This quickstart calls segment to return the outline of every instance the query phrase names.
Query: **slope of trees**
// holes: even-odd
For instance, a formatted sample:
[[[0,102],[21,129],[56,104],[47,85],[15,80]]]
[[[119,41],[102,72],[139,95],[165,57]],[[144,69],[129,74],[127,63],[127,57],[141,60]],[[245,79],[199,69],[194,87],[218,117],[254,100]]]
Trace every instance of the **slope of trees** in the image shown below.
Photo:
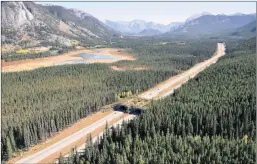
[[[255,143],[256,133],[256,65],[255,46],[255,40],[252,39],[237,48],[232,50],[216,64],[208,68],[175,92],[174,94],[163,100],[152,102],[148,110],[142,115],[128,123],[111,131],[107,129],[103,137],[94,144],[89,140],[84,152],[81,154],[75,153],[69,158],[65,160],[60,158],[61,163],[111,163],[177,163],[216,163],[220,164],[227,163],[244,163],[253,164],[257,161],[255,157],[256,151]],[[239,56],[238,52],[243,52]]]

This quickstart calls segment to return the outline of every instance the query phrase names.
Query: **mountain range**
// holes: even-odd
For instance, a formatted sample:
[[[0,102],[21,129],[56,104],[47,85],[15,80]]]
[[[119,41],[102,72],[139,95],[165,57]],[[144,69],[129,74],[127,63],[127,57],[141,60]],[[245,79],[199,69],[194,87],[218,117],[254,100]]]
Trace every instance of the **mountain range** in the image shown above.
[[[228,35],[235,36],[244,36],[242,35],[252,36],[256,34],[256,14],[242,14],[238,13],[231,15],[227,15],[221,14],[215,15],[205,12],[191,16],[184,22],[174,22],[167,25],[136,19],[132,21],[113,21],[107,20],[102,22],[93,16],[83,11],[75,9],[69,9],[61,6],[51,5],[42,5],[27,1],[27,2],[6,1],[2,3],[1,11],[2,13],[2,50],[4,49],[11,50],[24,47],[57,45],[71,46],[75,42],[85,44],[104,44],[109,42],[110,38],[114,37],[118,37],[122,34],[130,34],[140,36],[151,36],[155,35],[164,36],[191,36],[197,36],[207,34],[224,33],[224,31],[230,31]]]
[[[140,20],[136,19],[132,21],[115,21],[105,20],[105,22],[104,23],[111,28],[115,29],[115,30],[119,31],[124,34],[138,34],[142,32],[147,29],[156,30],[160,32],[160,33],[164,33],[170,31],[171,28],[174,28],[182,24],[181,22],[174,22],[167,25],[155,23],[153,22],[147,22],[143,20]]]
[[[124,34],[132,34],[143,35],[147,36],[158,35],[162,33],[165,35],[192,35],[207,34],[225,31],[228,30],[234,30],[247,24],[257,19],[255,14],[245,14],[237,13],[230,15],[226,15],[222,14],[214,15],[207,12],[200,13],[195,14],[187,18],[185,22],[174,22],[167,25],[154,23],[155,22],[148,22],[141,20],[136,19],[132,21],[114,21],[106,20],[104,23],[111,28]]]
[[[103,43],[107,42],[111,36],[120,34],[116,31],[110,28],[96,18],[91,15],[79,10],[73,9],[68,9],[60,6],[46,5],[45,6],[31,2],[18,2],[9,2],[2,2],[2,26],[1,24],[2,32],[2,44],[7,45],[12,45],[18,47],[27,47],[39,45],[52,45],[57,42],[62,45],[71,46],[74,40],[90,44]]]
[[[226,15],[222,14],[214,15],[205,13],[200,16],[199,16],[194,19],[188,19],[186,22],[175,29],[174,30],[170,30],[169,33],[171,35],[181,34],[188,35],[211,34],[228,30],[234,30],[256,20],[256,15],[254,14],[242,14]]]

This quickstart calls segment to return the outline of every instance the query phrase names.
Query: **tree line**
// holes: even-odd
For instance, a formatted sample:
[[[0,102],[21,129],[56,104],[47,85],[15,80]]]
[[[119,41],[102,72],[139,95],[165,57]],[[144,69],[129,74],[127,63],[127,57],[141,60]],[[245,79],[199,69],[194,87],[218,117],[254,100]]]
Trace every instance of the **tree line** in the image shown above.
[[[16,61],[21,60],[30,59],[43,58],[53,56],[60,55],[64,53],[67,53],[68,51],[75,50],[73,47],[64,47],[60,48],[50,48],[50,50],[48,51],[36,53],[34,53],[20,54],[15,52],[7,53],[2,54],[1,59],[6,62],[12,61]]]
[[[46,139],[82,118],[86,117],[95,112],[99,111],[100,107],[114,102],[128,95],[140,93],[154,86],[158,83],[165,80],[169,77],[174,75],[180,71],[188,68],[194,64],[211,55],[217,44],[210,43],[210,48],[207,46],[194,45],[180,46],[158,46],[154,47],[141,45],[133,50],[137,54],[138,61],[133,61],[137,64],[142,66],[145,63],[152,64],[151,69],[140,71],[132,71],[120,72],[109,70],[108,65],[100,64],[92,64],[88,65],[82,64],[57,66],[37,69],[33,71],[12,73],[2,73],[2,138],[1,142],[3,159],[6,160],[12,156],[14,152],[25,149],[34,144]],[[130,62],[123,62],[125,67]],[[191,47],[195,47],[192,52]]]
[[[147,163],[215,163],[219,164],[228,163],[245,163],[254,164],[256,161],[255,154],[256,156],[256,92],[256,55],[248,52],[255,52],[255,48],[256,41],[253,39],[235,49],[227,51],[230,52],[218,62],[205,70],[180,88],[175,91],[174,94],[162,100],[153,101],[143,115],[142,115],[128,123],[124,123],[120,126],[111,130],[106,128],[105,134],[94,143],[89,139],[85,148],[84,152],[80,154],[75,151],[71,157],[67,158],[60,157],[60,163],[89,164],[110,163],[136,163],[140,164]],[[240,56],[237,52],[241,52]]]
[[[216,42],[209,41],[203,44],[198,42],[189,42],[184,45],[177,44],[177,42],[172,42],[164,45],[160,44],[156,44],[162,41],[157,39],[153,44],[147,43],[147,41],[135,41],[132,46],[126,49],[129,53],[133,54],[137,60],[135,61],[120,61],[112,64],[118,66],[125,66],[123,65],[134,67],[144,67],[153,69],[158,70],[175,70],[179,71],[188,69],[197,63],[201,62],[211,57],[214,53],[216,49]],[[124,43],[125,48],[128,43]]]

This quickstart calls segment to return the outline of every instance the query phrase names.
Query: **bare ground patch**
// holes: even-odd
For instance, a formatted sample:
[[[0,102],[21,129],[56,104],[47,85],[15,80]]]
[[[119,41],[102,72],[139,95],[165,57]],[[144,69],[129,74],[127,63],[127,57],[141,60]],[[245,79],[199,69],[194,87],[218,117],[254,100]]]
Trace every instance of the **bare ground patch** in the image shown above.
[[[148,70],[151,68],[144,67],[140,67],[126,66],[110,66],[111,69],[117,71],[121,71],[134,70],[138,71],[143,70]]]
[[[122,60],[136,60],[134,57],[128,54],[122,52],[118,52],[118,50],[116,49],[106,48],[102,49],[98,49],[94,51],[90,49],[85,49],[84,47],[84,49],[72,51],[61,55],[48,57],[44,58],[31,59],[15,61],[7,62],[2,62],[2,72],[12,72],[27,71],[32,70],[43,67],[47,67],[56,65],[58,63],[62,62],[71,61],[84,60],[83,58],[77,55],[77,54],[82,53],[89,53],[94,55],[101,54],[101,55],[114,56],[120,58],[116,60],[107,60],[99,59],[89,60],[85,60],[86,63],[111,63]]]

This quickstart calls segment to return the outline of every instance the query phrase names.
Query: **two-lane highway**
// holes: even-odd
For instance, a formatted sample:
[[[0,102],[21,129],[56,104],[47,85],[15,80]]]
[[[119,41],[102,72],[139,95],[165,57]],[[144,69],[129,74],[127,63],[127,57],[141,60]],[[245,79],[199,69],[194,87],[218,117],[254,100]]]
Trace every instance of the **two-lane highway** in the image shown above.
[[[197,64],[188,70],[181,73],[177,75],[170,78],[162,83],[159,84],[155,87],[139,95],[140,98],[145,99],[149,99],[147,100],[154,99],[158,99],[163,98],[173,93],[175,89],[179,88],[181,85],[185,83],[190,79],[194,77],[199,73],[212,64],[217,62],[217,61],[220,57],[225,55],[225,44],[223,43],[218,43],[217,45],[217,49],[215,55],[211,58],[202,62]]]
[[[75,133],[67,137],[39,152],[25,158],[15,163],[20,164],[33,164],[37,163],[47,157],[65,147],[71,144],[75,141],[78,140],[83,137],[90,133],[99,127],[100,127],[106,124],[106,122],[109,122],[115,118],[119,117],[125,113],[121,112],[120,112],[116,111],[118,112],[113,112],[109,115],[101,119],[87,127],[78,131]]]
[[[38,163],[49,158],[52,154],[59,152],[64,148],[66,148],[70,145],[84,137],[93,132],[100,127],[105,126],[106,122],[117,121],[113,125],[115,126],[121,123],[124,118],[121,118],[121,116],[126,116],[121,112],[112,112],[112,113],[84,128],[71,135],[40,151],[32,155],[26,157],[15,163],[19,164],[23,164]],[[152,88],[145,92],[139,95],[139,98],[148,99],[146,100],[153,99],[159,99],[167,96],[173,93],[175,89],[179,88],[183,84],[187,82],[191,78],[192,78],[209,66],[217,61],[221,56],[225,55],[225,43],[218,43],[216,53],[213,57],[203,62],[196,65],[188,70],[169,79],[153,88]],[[130,115],[125,118],[127,120],[133,119],[136,116]],[[79,150],[84,149],[82,148],[86,145],[82,144],[83,145],[79,145]],[[98,135],[102,135],[102,131],[96,134]]]

